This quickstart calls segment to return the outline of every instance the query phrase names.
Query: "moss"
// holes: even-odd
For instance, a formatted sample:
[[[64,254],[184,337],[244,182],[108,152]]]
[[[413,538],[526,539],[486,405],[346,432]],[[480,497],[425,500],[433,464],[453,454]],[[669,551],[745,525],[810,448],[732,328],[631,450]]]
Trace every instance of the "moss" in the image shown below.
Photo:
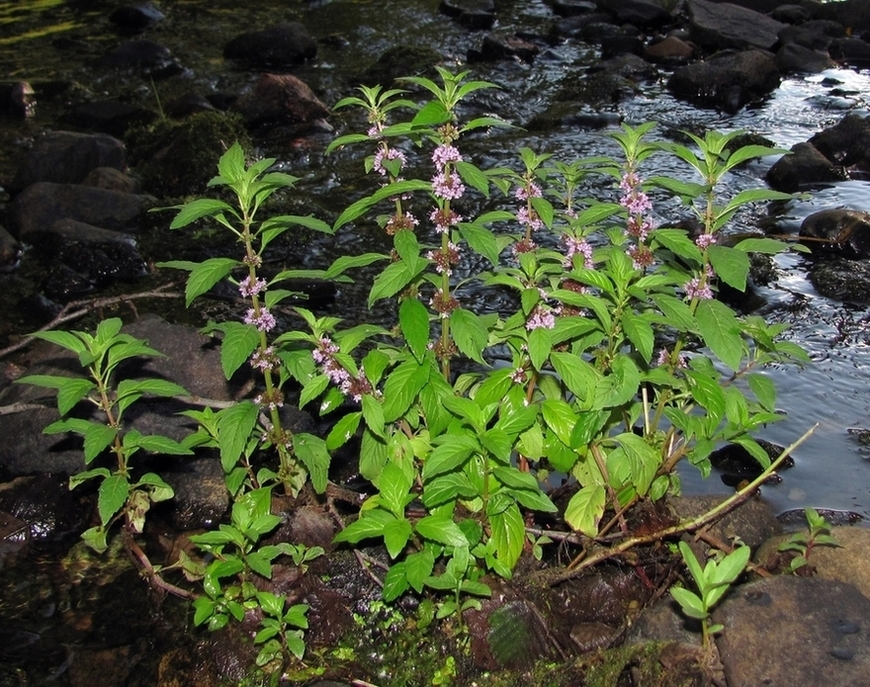
[[[131,129],[125,139],[131,163],[140,176],[147,191],[159,196],[179,197],[200,193],[204,190],[208,181],[215,176],[219,158],[233,142],[239,141],[245,150],[251,150],[251,144],[242,119],[238,115],[215,112],[204,112],[195,114],[181,122],[163,119],[150,126]]]

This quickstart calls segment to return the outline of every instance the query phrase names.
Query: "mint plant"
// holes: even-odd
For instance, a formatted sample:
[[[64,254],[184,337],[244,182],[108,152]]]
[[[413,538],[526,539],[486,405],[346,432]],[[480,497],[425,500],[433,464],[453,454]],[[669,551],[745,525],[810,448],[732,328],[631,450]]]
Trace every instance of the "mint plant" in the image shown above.
[[[677,600],[685,614],[701,621],[703,647],[710,647],[710,637],[725,628],[720,624],[710,625],[710,612],[733,583],[742,574],[749,560],[751,549],[747,546],[738,547],[718,561],[709,559],[703,569],[689,546],[683,541],[679,541],[679,550],[699,592],[697,594],[683,587],[671,587],[671,594]]]
[[[817,546],[825,546],[840,547],[839,543],[831,533],[831,525],[815,509],[807,507],[805,513],[808,531],[794,533],[785,541],[779,545],[778,552],[795,552],[788,565],[787,572],[801,574],[809,564],[809,560],[813,550]]]
[[[242,401],[216,413],[209,410],[189,414],[201,422],[200,445],[218,446],[230,493],[237,494],[244,484],[251,488],[280,483],[287,493],[298,494],[309,478],[317,492],[325,489],[330,457],[320,437],[306,433],[293,434],[283,425],[279,411],[284,402],[283,386],[291,375],[306,377],[313,367],[308,357],[281,350],[281,336],[269,340],[277,322],[273,310],[295,292],[279,287],[287,279],[320,274],[304,270],[283,270],[268,281],[260,276],[264,253],[272,242],[294,226],[329,232],[328,225],[311,217],[275,216],[258,222],[257,214],[276,191],[292,188],[297,178],[269,170],[276,160],[266,158],[246,167],[242,146],[235,144],[221,157],[218,167],[219,174],[208,185],[229,190],[235,198],[235,206],[222,200],[198,199],[180,207],[169,228],[178,229],[209,217],[236,236],[241,246],[241,255],[234,257],[214,257],[199,263],[184,261],[165,262],[162,266],[189,271],[186,289],[187,305],[227,277],[237,285],[240,296],[251,304],[241,322],[211,323],[205,331],[222,333],[221,362],[224,373],[228,379],[246,362],[262,375],[264,389],[255,399]],[[277,469],[254,470],[250,459],[257,449],[274,450],[279,458]]]
[[[162,356],[160,352],[148,346],[146,342],[121,332],[122,321],[116,317],[101,321],[94,334],[82,331],[42,331],[31,335],[75,352],[88,377],[69,377],[50,375],[32,375],[21,378],[18,382],[57,389],[57,404],[61,419],[43,429],[46,434],[75,433],[84,439],[84,462],[88,467],[106,452],[112,453],[115,465],[93,467],[70,477],[70,489],[92,479],[99,479],[98,506],[100,524],[87,530],[81,537],[97,552],[106,551],[108,531],[115,522],[121,521],[127,534],[138,534],[143,531],[146,515],[152,504],[173,498],[173,490],[160,476],[152,472],[136,475],[130,459],[140,450],[164,455],[187,455],[190,450],[172,439],[157,435],[143,435],[137,430],[124,427],[124,412],[145,395],[171,397],[188,394],[179,384],[159,379],[117,379],[115,373],[119,364],[132,358]],[[103,421],[68,416],[81,403],[91,404],[103,415]]]

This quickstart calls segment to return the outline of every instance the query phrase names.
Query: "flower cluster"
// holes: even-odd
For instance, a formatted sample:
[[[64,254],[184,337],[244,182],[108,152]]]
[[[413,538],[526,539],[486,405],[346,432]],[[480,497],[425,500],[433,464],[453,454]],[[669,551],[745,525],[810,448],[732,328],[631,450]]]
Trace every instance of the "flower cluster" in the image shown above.
[[[704,250],[718,241],[716,235],[704,233],[697,236],[695,240],[696,245],[699,249]]]
[[[528,331],[532,331],[539,328],[546,329],[554,329],[556,315],[560,314],[560,309],[540,304],[534,308],[526,322],[525,326]]]
[[[426,257],[434,262],[436,266],[436,271],[440,274],[452,275],[452,266],[458,264],[460,260],[460,248],[458,244],[452,242],[448,242],[446,251],[429,251]]]
[[[536,231],[543,228],[544,224],[534,209],[527,207],[522,207],[517,212],[516,216],[518,221],[531,231]]]
[[[356,402],[360,402],[363,394],[374,394],[374,389],[365,375],[364,369],[360,367],[359,375],[355,378],[336,360],[335,355],[339,352],[339,348],[327,337],[321,337],[317,347],[312,352],[312,357],[316,363],[320,365],[323,373],[347,396]]]
[[[630,214],[635,215],[641,215],[648,210],[652,209],[652,205],[647,195],[643,192],[641,179],[637,173],[632,170],[623,175],[619,185],[620,189],[623,191],[623,195],[619,201],[620,205],[627,209]]]
[[[401,170],[405,165],[407,161],[405,154],[400,150],[382,145],[375,154],[372,167],[376,171],[382,176],[386,176],[390,174],[393,176],[398,176],[398,174],[391,174],[391,170],[383,163],[395,160],[399,162],[397,170]]]
[[[440,289],[438,288],[428,303],[433,310],[439,313],[441,318],[448,318],[451,312],[459,307],[459,303],[455,297],[447,295]]]
[[[701,283],[702,279],[696,277],[687,282],[684,286],[686,297],[690,300],[698,299],[699,300],[709,300],[713,298],[713,293],[709,283],[705,280],[703,284]]]
[[[247,298],[257,295],[266,289],[267,284],[266,281],[249,275],[249,276],[239,282],[239,292],[242,297]]]
[[[267,308],[260,306],[258,312],[253,308],[248,309],[243,320],[245,324],[254,325],[258,330],[267,332],[273,329],[276,325],[276,319]]]
[[[459,224],[464,219],[450,208],[435,208],[430,214],[429,218],[435,226],[436,233],[447,233],[450,227]]]
[[[450,167],[450,163],[462,161],[462,156],[454,146],[445,144],[437,147],[433,153],[432,158],[436,168],[436,174],[432,179],[433,192],[436,197],[446,201],[460,199],[465,191],[465,187],[457,173]]]
[[[283,406],[284,396],[282,392],[278,389],[272,389],[272,392],[264,392],[254,397],[253,401],[255,404],[269,408],[269,410],[274,410]]]
[[[517,188],[515,192],[515,197],[521,201],[527,201],[531,198],[537,198],[542,197],[543,193],[539,185],[533,182],[529,182],[525,185]]]
[[[275,351],[274,347],[270,346],[264,349],[256,349],[252,354],[250,358],[250,363],[252,367],[263,372],[274,370],[278,368],[280,364],[280,360]]]
[[[655,366],[673,365],[674,369],[684,369],[688,367],[687,357],[683,354],[674,355],[674,352],[670,352],[665,348],[661,348],[658,353],[655,360]]]
[[[394,235],[399,231],[404,229],[413,231],[416,226],[420,223],[413,214],[409,212],[402,213],[404,214],[396,213],[388,218],[384,228],[387,234]]]
[[[563,263],[566,268],[571,268],[573,265],[573,259],[575,255],[579,254],[583,256],[583,264],[586,269],[594,269],[594,264],[592,256],[593,252],[592,246],[583,238],[577,238],[566,234],[562,238],[565,248],[565,258]]]

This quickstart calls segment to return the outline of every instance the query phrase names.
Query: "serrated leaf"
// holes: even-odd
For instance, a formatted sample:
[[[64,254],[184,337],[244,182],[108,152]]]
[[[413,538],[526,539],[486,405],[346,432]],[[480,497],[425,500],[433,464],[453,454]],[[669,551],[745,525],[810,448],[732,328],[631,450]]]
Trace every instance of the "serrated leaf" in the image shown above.
[[[486,365],[481,353],[488,343],[488,332],[480,317],[469,310],[458,308],[452,312],[450,320],[455,344],[464,355],[478,363]]]
[[[493,513],[489,515],[491,530],[491,537],[495,546],[497,558],[510,569],[514,567],[520,556],[525,542],[525,524],[520,511],[516,504],[512,503],[499,513]]]
[[[667,320],[669,325],[682,332],[693,331],[696,327],[696,323],[689,307],[684,301],[671,295],[661,294],[655,294],[650,296]]]
[[[403,518],[389,522],[385,526],[383,532],[385,546],[391,559],[395,559],[405,548],[413,532],[410,522]]]
[[[456,170],[463,181],[477,190],[482,194],[487,197],[489,196],[489,179],[479,168],[468,162],[462,161],[458,161],[453,163]]]
[[[422,496],[422,501],[426,507],[432,509],[443,504],[460,499],[471,499],[478,496],[478,491],[462,471],[443,474],[432,479],[426,483]]]
[[[383,599],[388,603],[395,600],[407,591],[409,587],[409,583],[406,573],[406,562],[404,561],[392,565],[384,577],[382,593]]]
[[[319,437],[305,433],[298,433],[294,435],[293,446],[296,455],[303,464],[308,472],[312,485],[317,493],[323,493],[326,489],[328,478],[328,471],[331,459],[324,440]]]
[[[528,351],[531,362],[535,369],[539,371],[542,369],[544,364],[548,359],[552,350],[552,340],[548,329],[538,327],[532,330],[528,335]]]
[[[434,567],[434,557],[430,548],[424,548],[423,550],[408,556],[405,562],[405,573],[408,583],[419,593],[421,593],[426,580],[431,574]]]
[[[239,265],[238,261],[228,258],[217,257],[206,260],[193,269],[188,278],[185,292],[187,308],[195,298],[207,292],[219,282],[230,274],[232,270]]]
[[[733,247],[737,250],[749,253],[776,254],[790,250],[789,246],[785,243],[779,240],[770,238],[748,238],[740,241]]]
[[[559,399],[547,399],[541,406],[543,418],[548,427],[552,430],[562,443],[567,446],[570,445],[570,440],[573,429],[579,418],[569,404],[563,400]]]
[[[464,464],[474,452],[479,451],[479,445],[472,437],[464,435],[446,435],[440,439],[439,445],[433,450],[424,463],[422,472],[424,480],[428,481],[438,475],[455,470]]]
[[[328,434],[326,440],[326,446],[328,451],[333,451],[346,443],[356,432],[359,426],[362,416],[362,412],[354,412],[346,415],[337,421]]]
[[[704,260],[702,254],[695,243],[689,238],[686,231],[679,229],[657,229],[652,232],[652,239],[670,250],[676,255],[689,260],[697,264],[701,264]]]
[[[642,317],[637,315],[630,311],[625,311],[621,320],[622,328],[630,342],[634,345],[644,362],[649,362],[652,356],[654,344],[654,333],[648,321]]]
[[[224,333],[220,350],[221,366],[225,377],[228,381],[232,376],[249,358],[260,341],[259,333],[255,326],[237,322],[225,322],[217,327]]]
[[[216,216],[223,213],[232,212],[232,207],[225,202],[219,200],[202,198],[192,201],[182,206],[177,214],[170,224],[169,229],[176,229],[181,228],[200,218]]]
[[[375,262],[388,260],[390,256],[378,253],[368,253],[356,256],[342,256],[336,259],[326,271],[324,275],[324,279],[331,280],[343,275],[349,269],[367,266]]]
[[[226,474],[236,465],[252,435],[257,422],[258,412],[258,407],[250,401],[243,401],[221,411],[218,416],[218,439],[220,446],[221,463]]]
[[[702,300],[698,304],[695,314],[698,327],[705,344],[716,356],[732,370],[738,371],[742,360],[744,347],[740,332],[740,327],[734,312],[726,305],[716,300]]]
[[[719,278],[727,284],[742,292],[746,290],[746,282],[750,267],[748,255],[743,251],[728,247],[713,244],[708,249],[709,259]]]
[[[550,356],[550,361],[553,367],[569,391],[577,397],[578,402],[582,407],[594,394],[594,389],[602,380],[602,375],[593,366],[576,355],[564,352],[553,352]]]
[[[413,360],[407,360],[399,365],[390,373],[385,382],[383,391],[384,397],[384,416],[385,422],[393,422],[404,414],[428,380],[431,369],[428,363],[420,364]]]
[[[101,521],[101,523],[104,528],[111,520],[123,507],[126,503],[130,488],[129,483],[124,475],[111,475],[103,480],[98,491],[98,511]]]
[[[368,301],[368,307],[370,307],[379,300],[392,297],[403,289],[415,278],[416,274],[411,271],[406,261],[398,261],[390,264],[376,276],[373,282]]]
[[[416,523],[415,528],[418,534],[422,537],[446,546],[459,547],[467,547],[469,543],[465,535],[461,529],[451,518],[438,515],[430,515],[421,519]]]
[[[582,532],[585,536],[594,537],[598,532],[598,524],[604,512],[605,498],[604,486],[595,484],[582,487],[570,500],[564,514],[564,519],[573,529]]]
[[[395,517],[386,511],[377,508],[362,511],[358,520],[352,523],[334,537],[333,541],[337,543],[344,542],[355,544],[364,539],[382,537],[384,528],[388,523],[394,521]]]
[[[416,359],[421,363],[426,351],[430,338],[429,313],[425,306],[415,297],[407,297],[401,303],[399,309],[399,321],[402,333]]]
[[[499,257],[500,251],[498,242],[494,234],[488,229],[479,225],[470,223],[460,223],[459,228],[459,232],[471,249],[488,260],[494,267],[499,265]]]

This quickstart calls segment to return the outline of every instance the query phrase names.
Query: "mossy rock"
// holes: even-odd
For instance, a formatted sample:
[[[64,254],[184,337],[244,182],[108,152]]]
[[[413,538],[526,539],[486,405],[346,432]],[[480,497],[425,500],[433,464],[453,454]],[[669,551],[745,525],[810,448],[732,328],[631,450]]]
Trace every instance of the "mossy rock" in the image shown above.
[[[206,187],[207,182],[217,174],[217,164],[219,159],[232,143],[239,141],[247,151],[252,147],[242,119],[238,115],[218,112],[200,112],[181,122],[163,119],[150,126],[130,130],[125,139],[131,164],[139,175],[147,191],[161,197],[181,197],[202,192]]]

